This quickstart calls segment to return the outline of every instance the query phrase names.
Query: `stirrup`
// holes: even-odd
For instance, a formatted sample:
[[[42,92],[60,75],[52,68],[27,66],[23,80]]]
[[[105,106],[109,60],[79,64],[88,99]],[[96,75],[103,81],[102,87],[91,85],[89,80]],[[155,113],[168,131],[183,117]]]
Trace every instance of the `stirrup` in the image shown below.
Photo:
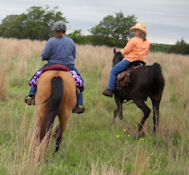
[[[74,109],[73,108],[72,113],[75,113],[80,114],[85,112],[85,107],[84,106],[80,107],[81,106],[76,105]]]

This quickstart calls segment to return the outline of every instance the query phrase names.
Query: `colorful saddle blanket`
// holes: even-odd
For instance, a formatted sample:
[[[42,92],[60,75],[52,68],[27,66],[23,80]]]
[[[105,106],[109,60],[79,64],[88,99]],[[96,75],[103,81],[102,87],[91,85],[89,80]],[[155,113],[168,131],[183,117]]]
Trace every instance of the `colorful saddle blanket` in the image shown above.
[[[83,87],[83,82],[80,76],[81,75],[79,75],[74,71],[72,71],[67,67],[64,65],[57,64],[53,65],[45,66],[43,69],[36,72],[29,82],[29,84],[32,88],[33,87],[36,85],[39,78],[41,74],[45,72],[50,70],[54,70],[65,71],[71,74],[74,78],[76,82],[76,86],[79,87]]]

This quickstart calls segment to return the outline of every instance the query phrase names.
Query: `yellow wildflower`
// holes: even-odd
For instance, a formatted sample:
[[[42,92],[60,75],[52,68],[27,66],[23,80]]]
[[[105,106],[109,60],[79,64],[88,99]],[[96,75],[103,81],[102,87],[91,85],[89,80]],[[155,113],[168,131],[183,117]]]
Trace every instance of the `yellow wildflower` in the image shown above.
[[[120,138],[120,135],[116,135],[117,138]]]

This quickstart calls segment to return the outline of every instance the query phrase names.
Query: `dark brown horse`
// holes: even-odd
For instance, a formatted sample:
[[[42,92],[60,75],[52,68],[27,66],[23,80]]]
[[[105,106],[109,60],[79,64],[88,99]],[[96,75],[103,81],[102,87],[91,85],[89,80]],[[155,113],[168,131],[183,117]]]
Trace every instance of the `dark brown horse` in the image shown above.
[[[154,65],[148,66],[144,66],[134,69],[130,77],[130,82],[124,87],[120,87],[116,86],[115,95],[115,100],[117,107],[114,112],[114,114],[113,123],[118,114],[121,121],[123,118],[122,109],[122,105],[125,100],[127,101],[132,100],[137,106],[137,107],[141,109],[144,115],[141,121],[138,125],[139,137],[144,136],[143,127],[143,126],[151,111],[147,105],[146,106],[145,102],[149,96],[151,100],[153,107],[153,122],[154,124],[153,131],[156,132],[159,122],[159,107],[164,87],[164,79],[162,74],[160,65],[157,63],[152,64]],[[117,52],[114,48],[114,51],[113,66],[123,59],[123,55],[119,52]]]
[[[62,71],[51,70],[46,72],[41,75],[38,81],[37,86],[37,93],[35,98],[37,113],[39,129],[39,136],[40,142],[48,132],[52,133],[51,132],[56,114],[59,118],[59,122],[58,126],[54,135],[56,140],[56,147],[55,151],[58,151],[62,138],[62,135],[66,128],[68,123],[68,121],[73,109],[76,105],[76,84],[74,79],[69,73]]]

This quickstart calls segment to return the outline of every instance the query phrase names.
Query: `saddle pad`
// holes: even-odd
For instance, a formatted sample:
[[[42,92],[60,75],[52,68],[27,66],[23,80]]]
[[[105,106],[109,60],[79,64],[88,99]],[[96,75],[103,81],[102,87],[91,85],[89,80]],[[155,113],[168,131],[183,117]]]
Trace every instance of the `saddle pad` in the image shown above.
[[[66,71],[70,71],[70,69],[64,65],[58,64],[52,64],[54,65],[49,65],[44,67],[42,73],[50,70],[55,70]]]

